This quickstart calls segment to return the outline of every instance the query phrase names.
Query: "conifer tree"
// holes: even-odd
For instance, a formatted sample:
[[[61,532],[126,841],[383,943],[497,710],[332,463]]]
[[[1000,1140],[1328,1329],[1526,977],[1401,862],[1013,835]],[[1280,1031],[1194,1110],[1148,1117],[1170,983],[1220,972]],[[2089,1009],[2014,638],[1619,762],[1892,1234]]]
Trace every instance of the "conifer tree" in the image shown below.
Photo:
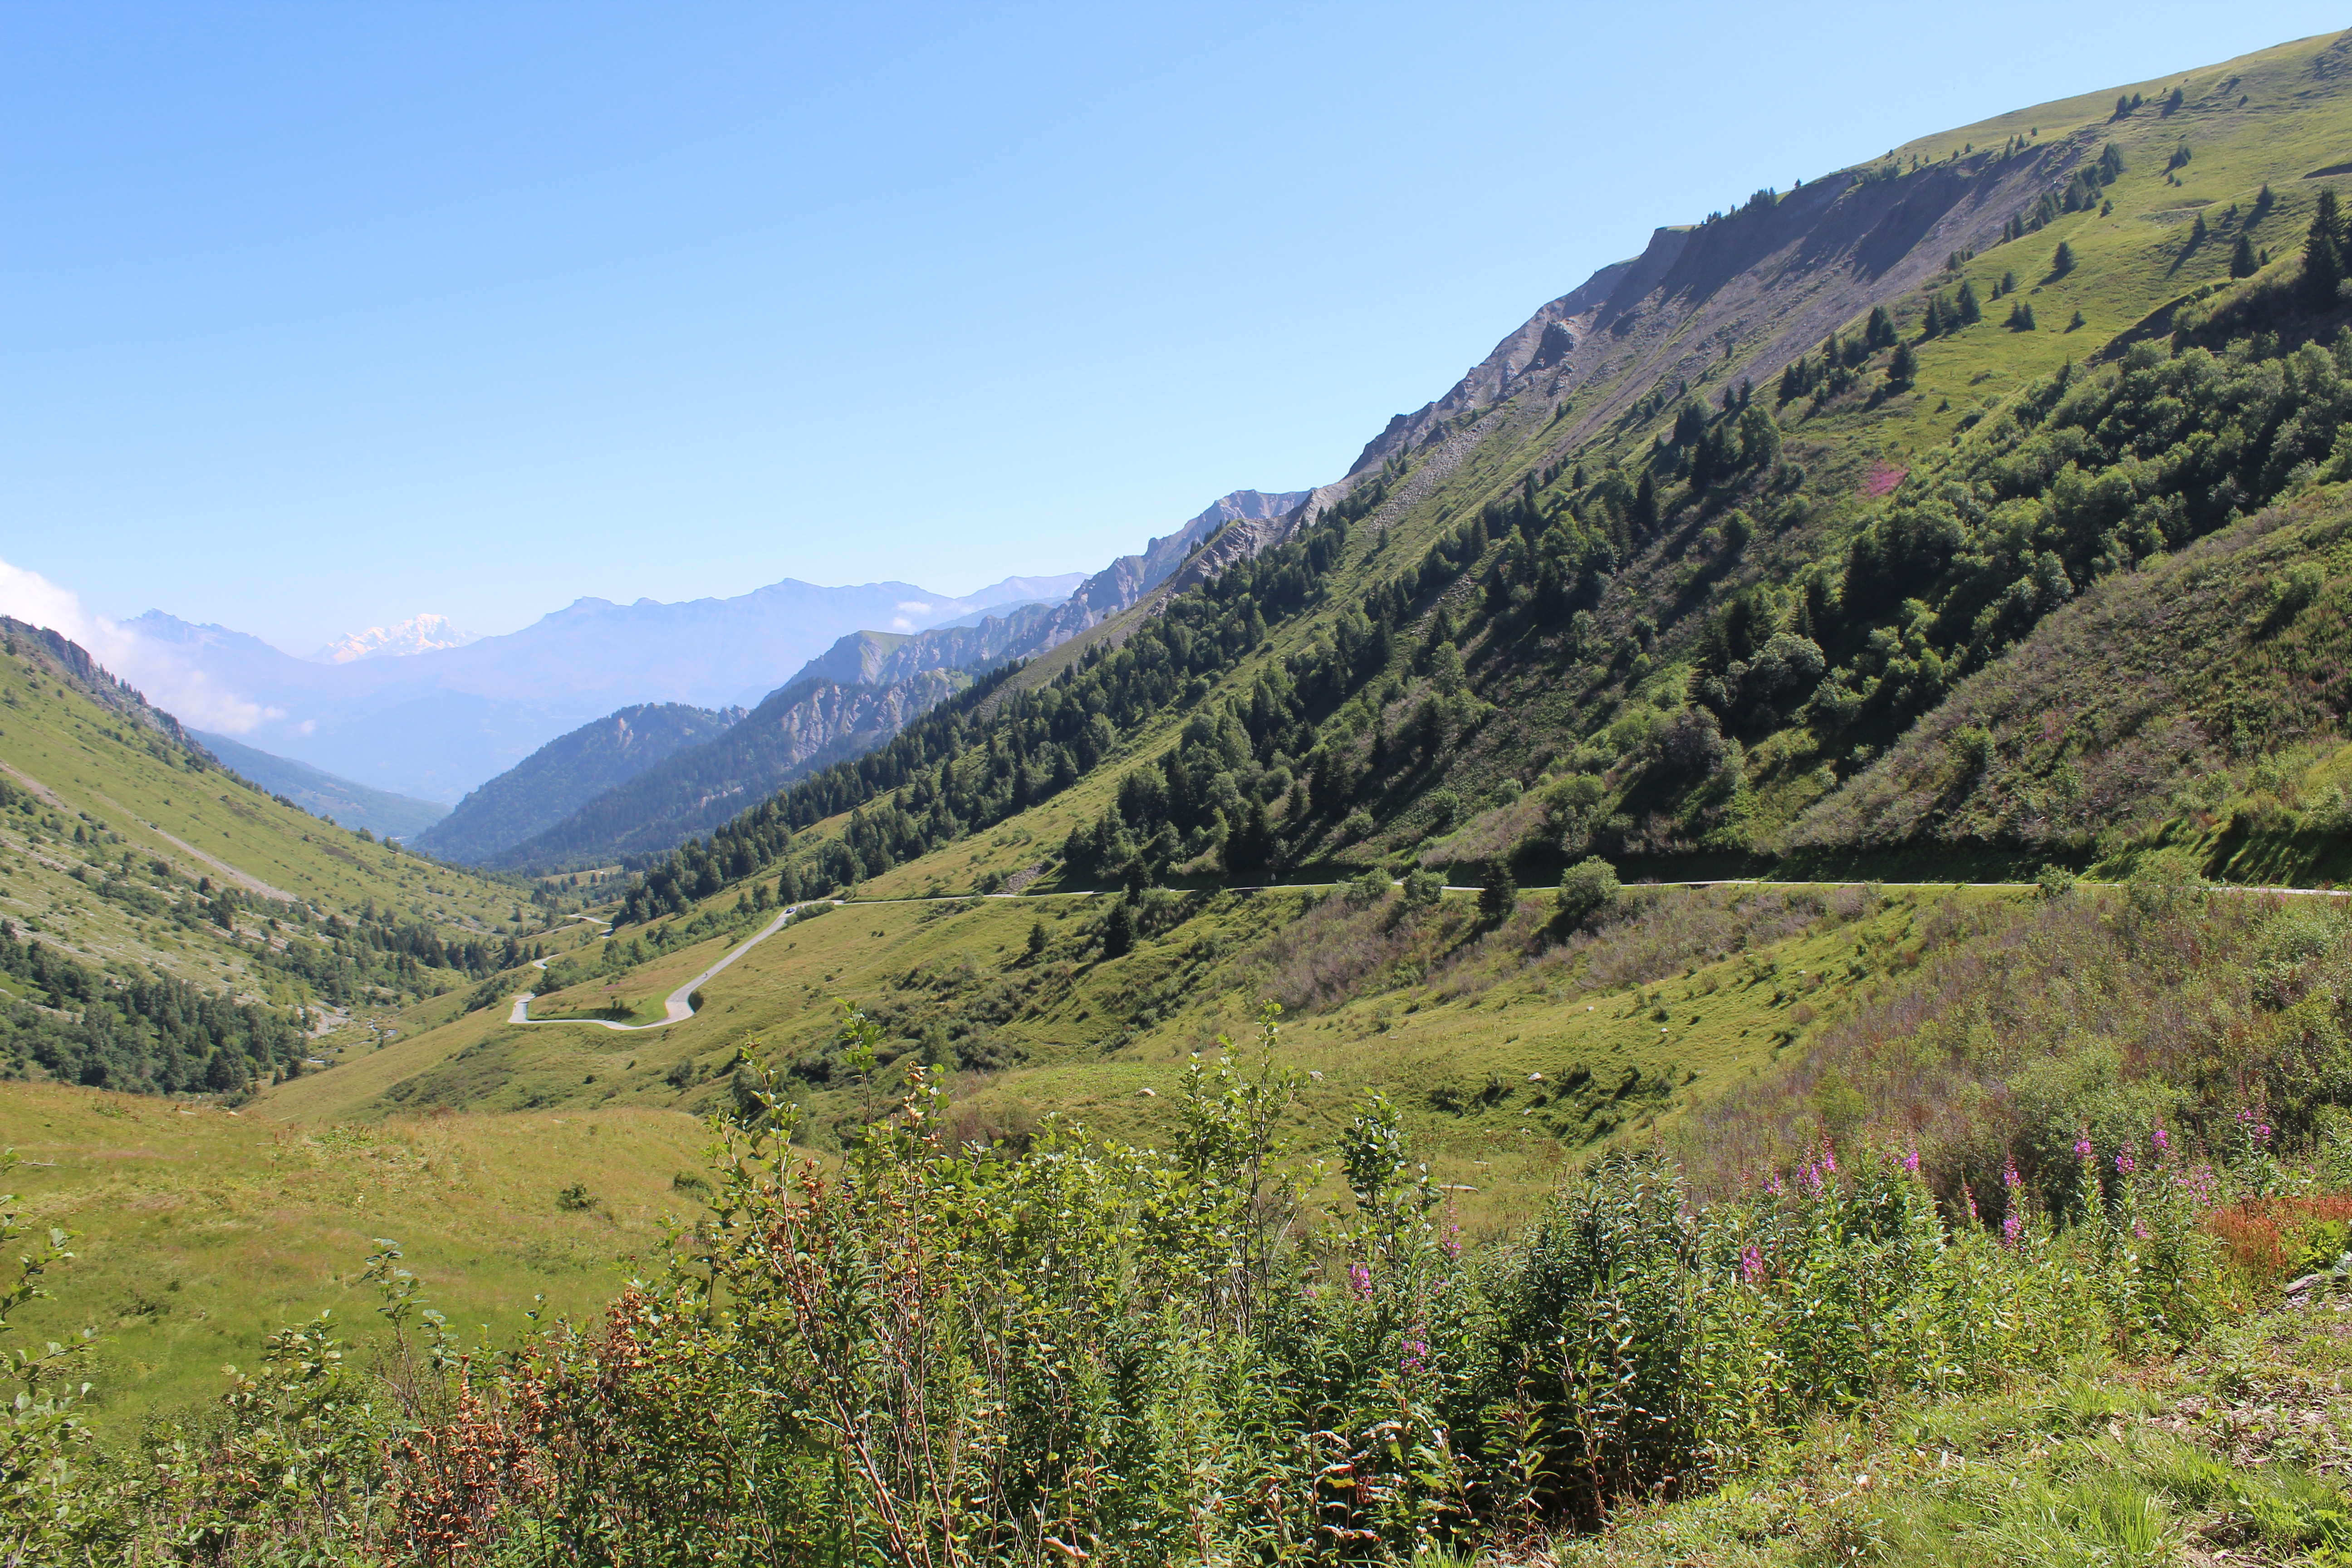
[[[2242,279],[2252,276],[2258,268],[2255,252],[2249,237],[2242,232],[2233,249],[2229,273],[2232,279]]]
[[[2062,240],[2053,254],[2052,268],[2052,276],[2062,276],[2071,271],[2076,263],[2070,243]]]
[[[1930,339],[1941,335],[1947,329],[1943,303],[1940,297],[1930,296],[1923,320],[1922,331],[1923,339]]]
[[[1655,531],[1659,522],[1659,512],[1654,479],[1651,471],[1645,468],[1637,487],[1634,501],[1634,523],[1639,533],[1645,538]]]
[[[1892,346],[1898,341],[1900,335],[1891,314],[1883,304],[1874,308],[1866,322],[1864,339],[1866,346],[1871,351]]]
[[[2032,309],[2029,300],[2019,300],[2014,305],[2006,323],[2011,330],[2020,331],[2032,331],[2037,328]]]
[[[1955,313],[1959,326],[1974,325],[1982,320],[1982,309],[1970,281],[1963,281],[1957,296]]]
[[[1497,859],[1489,864],[1482,885],[1479,900],[1480,913],[1489,921],[1497,923],[1507,919],[1517,910],[1517,887],[1506,861]]]
[[[1900,389],[1908,386],[1916,377],[1917,366],[1916,355],[1909,343],[1898,343],[1889,362],[1887,374],[1887,383],[1890,388]]]
[[[2189,240],[2189,248],[2193,250],[2202,246],[2210,237],[2210,230],[2203,215],[2200,211],[2195,216]]]
[[[2019,286],[2013,270],[2005,270],[1998,287],[1997,295],[2004,295],[2013,293]]]
[[[2305,241],[2304,284],[2308,300],[2316,306],[2332,302],[2345,276],[2344,237],[2336,194],[2332,189],[2323,187]]]

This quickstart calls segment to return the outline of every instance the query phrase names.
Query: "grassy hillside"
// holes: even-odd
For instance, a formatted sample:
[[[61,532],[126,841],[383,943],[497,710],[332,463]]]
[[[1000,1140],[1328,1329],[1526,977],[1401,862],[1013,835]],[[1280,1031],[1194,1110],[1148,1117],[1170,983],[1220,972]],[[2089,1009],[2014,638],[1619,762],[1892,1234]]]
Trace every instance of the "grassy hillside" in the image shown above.
[[[673,1188],[673,1177],[700,1173],[707,1134],[690,1118],[640,1111],[466,1117],[360,1127],[291,1127],[263,1113],[48,1085],[11,1085],[0,1091],[0,1140],[24,1161],[11,1182],[26,1216],[76,1232],[74,1264],[58,1274],[40,1329],[53,1337],[89,1325],[103,1336],[92,1367],[102,1423],[122,1437],[152,1413],[193,1414],[224,1393],[223,1364],[251,1365],[266,1336],[331,1309],[363,1346],[377,1333],[376,1298],[359,1278],[380,1237],[399,1243],[409,1267],[431,1280],[431,1301],[464,1336],[520,1331],[530,1310],[592,1317],[661,1238],[664,1214],[698,1212],[696,1191]]]

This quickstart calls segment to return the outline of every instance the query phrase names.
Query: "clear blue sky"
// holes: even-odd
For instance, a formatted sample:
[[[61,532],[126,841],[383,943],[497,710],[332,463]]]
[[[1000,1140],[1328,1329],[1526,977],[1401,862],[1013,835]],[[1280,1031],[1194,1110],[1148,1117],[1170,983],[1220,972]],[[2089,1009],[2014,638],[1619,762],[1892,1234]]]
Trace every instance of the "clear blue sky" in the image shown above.
[[[435,609],[480,631],[508,631],[572,598],[731,595],[787,574],[823,583],[896,577],[957,593],[1008,574],[1092,569],[1235,487],[1300,488],[1337,477],[1389,416],[1434,397],[1533,309],[1669,224],[1991,112],[2197,66],[2345,24],[2326,5],[950,5],[6,3],[0,9],[0,553],[118,616],[154,606],[250,630],[302,653],[341,630]]]

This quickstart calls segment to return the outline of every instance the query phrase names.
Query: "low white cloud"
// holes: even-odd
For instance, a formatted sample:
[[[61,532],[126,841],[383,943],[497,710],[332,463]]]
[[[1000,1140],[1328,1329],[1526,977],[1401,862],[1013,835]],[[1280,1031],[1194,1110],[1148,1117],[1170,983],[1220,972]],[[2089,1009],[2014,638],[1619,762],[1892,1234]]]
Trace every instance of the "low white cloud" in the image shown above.
[[[135,686],[150,701],[196,729],[245,735],[266,721],[284,717],[284,710],[265,706],[225,689],[167,646],[142,637],[110,619],[89,611],[72,591],[51,583],[37,574],[0,559],[0,613],[28,624],[55,630],[85,648],[107,669]]]

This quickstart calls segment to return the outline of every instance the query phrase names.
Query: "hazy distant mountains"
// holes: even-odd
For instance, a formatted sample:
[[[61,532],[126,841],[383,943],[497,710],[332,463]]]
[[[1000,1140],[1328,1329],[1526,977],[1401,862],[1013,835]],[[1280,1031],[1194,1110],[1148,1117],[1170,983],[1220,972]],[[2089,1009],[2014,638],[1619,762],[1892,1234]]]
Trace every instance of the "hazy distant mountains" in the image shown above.
[[[268,792],[289,799],[299,807],[348,828],[364,828],[387,838],[409,840],[446,816],[448,808],[438,803],[422,801],[352,783],[300,763],[262,752],[227,736],[210,731],[188,731],[229,769]]]
[[[259,708],[261,720],[236,737],[245,744],[380,789],[445,803],[512,766],[550,739],[624,706],[656,702],[715,710],[753,704],[844,634],[873,626],[907,633],[1005,605],[1061,597],[1082,580],[1076,575],[1012,579],[958,599],[898,582],[829,588],[788,579],[736,597],[673,604],[582,599],[519,632],[396,657],[359,657],[336,664],[296,658],[248,635],[150,611],[122,628],[181,668],[183,688],[191,684]]]
[[[716,739],[745,716],[741,707],[715,711],[682,704],[645,704],[619,710],[547,743],[516,767],[468,793],[455,809],[418,839],[418,847],[436,856],[463,862],[480,862],[556,825],[587,802],[635,777],[680,751]]]
[[[579,869],[662,851],[709,829],[793,779],[884,742],[930,707],[971,685],[977,673],[1045,651],[1132,605],[1171,577],[1202,542],[1231,523],[1272,524],[1305,501],[1308,493],[1238,490],[1220,499],[1178,530],[1083,581],[1059,603],[1031,603],[997,615],[983,613],[914,633],[862,628],[840,637],[719,736],[680,748],[529,837],[476,824],[478,799],[501,798],[545,768],[564,769],[562,755],[594,725],[556,742],[469,797],[423,845],[437,853],[477,863],[541,869]]]

